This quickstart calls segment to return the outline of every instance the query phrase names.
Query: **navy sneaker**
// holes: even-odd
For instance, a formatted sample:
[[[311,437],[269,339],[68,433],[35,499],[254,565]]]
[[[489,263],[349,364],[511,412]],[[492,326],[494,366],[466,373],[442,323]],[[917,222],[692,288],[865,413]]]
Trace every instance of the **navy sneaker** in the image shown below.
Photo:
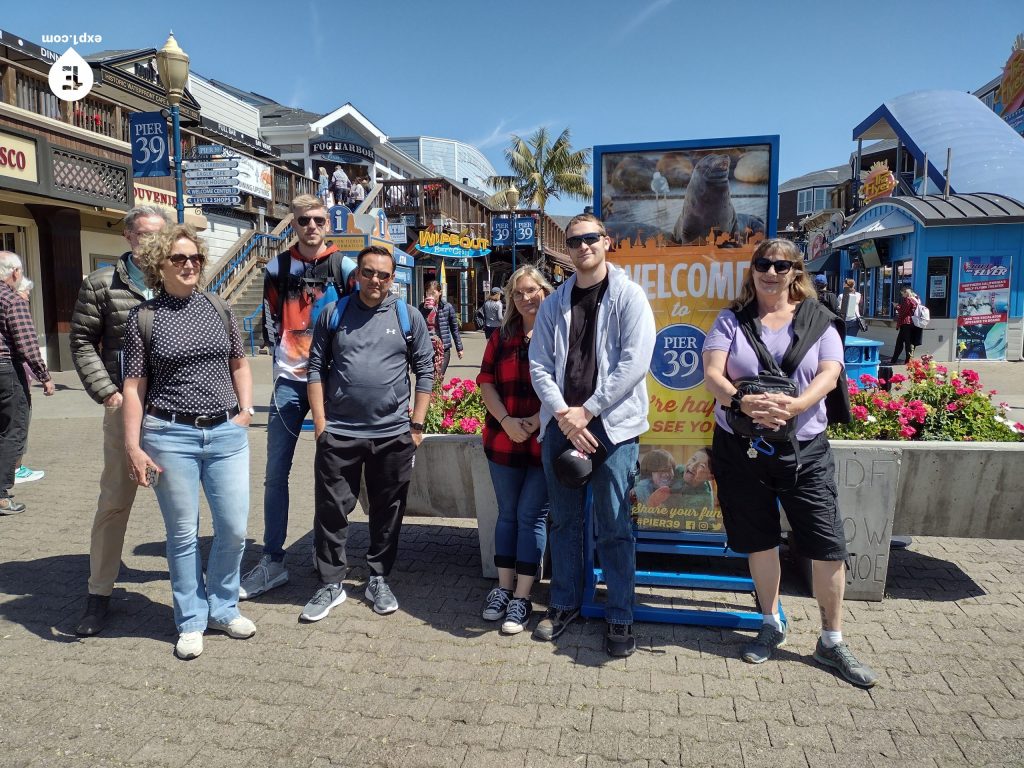
[[[764,663],[771,657],[775,649],[785,645],[787,637],[787,622],[782,622],[783,629],[781,633],[769,624],[763,624],[755,640],[744,647],[742,653],[743,660],[749,663],[756,664]]]

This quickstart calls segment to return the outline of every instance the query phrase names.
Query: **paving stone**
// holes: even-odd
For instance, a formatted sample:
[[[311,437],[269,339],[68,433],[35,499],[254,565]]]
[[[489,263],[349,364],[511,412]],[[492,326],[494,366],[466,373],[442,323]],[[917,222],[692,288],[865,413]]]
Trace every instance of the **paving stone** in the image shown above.
[[[744,768],[807,768],[808,764],[804,749],[798,746],[776,747],[768,748],[751,746],[744,744],[742,748],[743,764]]]

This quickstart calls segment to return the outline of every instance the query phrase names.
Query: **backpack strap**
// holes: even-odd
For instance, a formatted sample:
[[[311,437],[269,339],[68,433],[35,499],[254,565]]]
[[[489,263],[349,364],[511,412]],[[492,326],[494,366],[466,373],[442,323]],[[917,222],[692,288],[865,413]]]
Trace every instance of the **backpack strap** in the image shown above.
[[[283,309],[290,279],[291,254],[290,249],[278,255],[277,293],[276,312],[276,323],[281,324],[283,316]]]
[[[340,327],[342,319],[350,301],[351,296],[342,296],[333,306],[328,324],[328,333],[327,354],[331,355],[333,346],[333,338]],[[407,359],[411,365],[412,357],[412,347],[414,338],[412,332],[408,306],[404,301],[400,300],[395,304],[401,330],[406,343]]]

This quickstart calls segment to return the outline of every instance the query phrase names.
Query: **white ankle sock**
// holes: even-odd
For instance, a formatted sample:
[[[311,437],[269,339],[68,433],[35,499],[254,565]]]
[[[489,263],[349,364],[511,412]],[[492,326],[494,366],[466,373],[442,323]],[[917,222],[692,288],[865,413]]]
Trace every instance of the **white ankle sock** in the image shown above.
[[[777,613],[773,614],[762,614],[763,623],[774,627],[777,631],[781,632],[783,631],[783,627],[780,615]]]
[[[821,643],[827,648],[832,648],[842,642],[842,631],[833,631],[821,630],[820,635]]]

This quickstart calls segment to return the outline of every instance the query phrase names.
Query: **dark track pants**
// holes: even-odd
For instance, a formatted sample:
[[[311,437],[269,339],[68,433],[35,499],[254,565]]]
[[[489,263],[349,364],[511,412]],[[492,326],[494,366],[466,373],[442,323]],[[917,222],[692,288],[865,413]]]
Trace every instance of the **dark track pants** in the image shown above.
[[[409,433],[389,438],[356,438],[337,436],[325,431],[317,441],[314,470],[315,490],[314,544],[317,570],[323,584],[341,582],[347,571],[346,547],[348,532],[348,517],[357,502],[362,474],[365,468],[369,506],[369,544],[366,560],[372,575],[388,576],[394,564],[416,449]]]

